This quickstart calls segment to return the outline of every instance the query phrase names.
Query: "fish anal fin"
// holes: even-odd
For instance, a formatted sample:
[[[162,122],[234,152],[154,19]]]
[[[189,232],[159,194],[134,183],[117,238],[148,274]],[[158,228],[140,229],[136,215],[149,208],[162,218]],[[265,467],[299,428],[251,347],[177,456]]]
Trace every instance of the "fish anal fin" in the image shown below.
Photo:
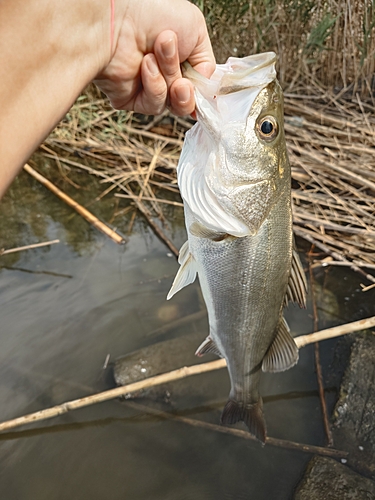
[[[263,360],[262,365],[262,370],[265,372],[279,372],[284,371],[292,367],[298,362],[299,354],[297,345],[292,337],[288,326],[284,318],[282,317],[279,323],[276,335]]]
[[[189,233],[196,237],[204,238],[209,239],[215,241],[221,241],[225,239],[225,238],[229,236],[227,233],[219,232],[210,229],[206,227],[199,222],[195,221],[190,225],[189,229]]]
[[[306,308],[307,281],[297,250],[293,248],[291,267],[288,286],[285,298],[285,305],[289,304],[289,301],[297,303],[301,308]]]
[[[195,353],[198,357],[202,357],[206,354],[211,353],[216,355],[220,357],[223,357],[219,349],[214,341],[208,336],[202,343],[198,348],[196,352]]]
[[[256,403],[249,405],[244,404],[232,399],[228,400],[223,410],[221,418],[221,423],[225,425],[234,424],[238,422],[243,421],[247,427],[250,433],[254,435],[258,440],[265,444],[266,438],[266,425],[263,413],[263,406],[262,399],[260,398]]]
[[[173,295],[186,286],[194,282],[197,273],[197,269],[195,259],[189,251],[188,242],[186,242],[181,248],[179,256],[180,267],[173,282],[172,286],[167,296],[167,300],[171,299]]]

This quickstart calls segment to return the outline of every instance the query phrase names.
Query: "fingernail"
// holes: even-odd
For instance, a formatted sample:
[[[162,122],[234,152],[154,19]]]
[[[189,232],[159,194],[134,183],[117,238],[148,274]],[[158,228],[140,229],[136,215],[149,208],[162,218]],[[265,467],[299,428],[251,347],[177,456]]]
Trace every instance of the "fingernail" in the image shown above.
[[[185,103],[189,101],[191,96],[189,87],[185,85],[181,85],[177,87],[176,86],[175,90],[177,98],[180,103]]]
[[[158,65],[154,56],[150,55],[149,56],[146,61],[148,70],[153,76],[157,76],[159,73],[159,69]]]
[[[163,52],[164,57],[169,58],[173,57],[175,54],[175,41],[173,38],[161,44],[162,54]]]

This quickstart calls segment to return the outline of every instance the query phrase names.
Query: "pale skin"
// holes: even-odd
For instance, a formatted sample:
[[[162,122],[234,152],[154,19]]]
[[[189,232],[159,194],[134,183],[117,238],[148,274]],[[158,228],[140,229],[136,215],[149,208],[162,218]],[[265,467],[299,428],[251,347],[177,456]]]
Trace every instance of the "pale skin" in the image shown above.
[[[180,63],[186,60],[204,76],[210,77],[216,66],[204,19],[199,10],[186,0],[115,0],[114,35],[111,44],[111,1],[105,0],[0,0],[0,66],[2,70],[0,81],[0,197],[36,148],[62,118],[88,83],[94,80],[116,109],[124,109],[146,114],[160,114],[167,106],[178,116],[192,114],[195,104],[192,83],[181,76]]]

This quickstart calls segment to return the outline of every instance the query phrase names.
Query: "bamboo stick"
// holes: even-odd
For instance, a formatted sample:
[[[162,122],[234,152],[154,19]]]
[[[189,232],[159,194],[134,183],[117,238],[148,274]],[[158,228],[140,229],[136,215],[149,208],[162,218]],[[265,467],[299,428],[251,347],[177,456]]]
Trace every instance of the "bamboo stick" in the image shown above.
[[[363,319],[353,322],[319,331],[315,333],[299,336],[294,338],[295,341],[299,349],[305,346],[314,342],[318,342],[355,332],[368,329],[375,326],[375,316]]]
[[[75,210],[90,223],[97,229],[101,231],[108,236],[114,241],[119,244],[123,244],[125,241],[122,236],[115,232],[102,222],[90,212],[67,195],[29,165],[25,164],[23,169],[44,186],[46,187],[57,196]]]
[[[181,379],[190,376],[218,369],[225,367],[225,360],[220,360],[182,368],[137,382],[78,399],[67,402],[56,406],[0,423],[0,432],[38,421],[49,419],[80,408],[109,400],[150,387]]]
[[[102,402],[158,385],[185,378],[190,376],[213,371],[224,368],[226,364],[225,358],[214,361],[185,367],[166,373],[152,377],[130,384],[74,400],[46,409],[0,423],[0,432],[38,421],[44,420],[61,415],[70,411]],[[299,348],[311,343],[331,338],[360,330],[367,329],[375,325],[375,316],[307,335],[300,336],[295,338],[296,343]]]
[[[55,239],[50,241],[33,244],[9,249],[0,249],[0,256],[8,254],[26,250],[42,247],[55,244],[60,242],[60,240],[59,239]]]

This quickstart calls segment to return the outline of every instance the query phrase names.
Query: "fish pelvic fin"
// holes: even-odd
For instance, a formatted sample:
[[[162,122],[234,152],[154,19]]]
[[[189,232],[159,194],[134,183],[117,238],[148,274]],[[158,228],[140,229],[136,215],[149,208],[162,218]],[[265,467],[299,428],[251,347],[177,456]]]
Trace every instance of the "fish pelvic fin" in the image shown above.
[[[284,318],[281,316],[276,335],[265,356],[262,363],[262,370],[265,372],[279,372],[287,370],[296,364],[299,358],[299,353],[297,345],[292,337],[288,326]]]
[[[263,404],[261,396],[256,403],[250,405],[246,405],[233,399],[229,399],[223,410],[221,418],[221,423],[225,425],[234,424],[240,421],[243,421],[251,434],[255,436],[258,440],[265,444],[267,432],[266,431],[266,425],[263,412]]]
[[[289,301],[297,303],[301,308],[306,308],[307,280],[297,250],[294,248],[293,250],[290,274],[285,299],[285,305],[288,305]]]
[[[173,282],[172,286],[167,296],[167,300],[171,299],[173,296],[175,294],[184,287],[194,282],[197,273],[197,269],[195,260],[189,250],[189,245],[187,240],[180,250],[179,255],[179,259],[180,267]]]
[[[229,234],[222,232],[215,231],[208,228],[199,222],[195,221],[190,225],[189,230],[190,234],[197,237],[209,239],[215,241],[221,241],[229,237]]]
[[[205,355],[206,354],[211,353],[216,355],[220,357],[223,357],[219,349],[214,341],[208,336],[202,343],[198,348],[196,352],[195,353],[196,356],[201,357]]]

